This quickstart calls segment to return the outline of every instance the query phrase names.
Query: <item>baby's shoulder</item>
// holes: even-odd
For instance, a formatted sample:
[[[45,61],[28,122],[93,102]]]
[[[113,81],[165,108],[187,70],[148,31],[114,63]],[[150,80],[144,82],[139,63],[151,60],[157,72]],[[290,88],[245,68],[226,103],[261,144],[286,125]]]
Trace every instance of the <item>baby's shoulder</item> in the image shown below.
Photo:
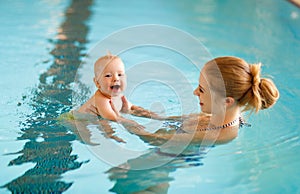
[[[105,103],[110,103],[111,99],[105,96],[97,94],[95,94],[91,99],[94,103],[95,104],[102,103],[100,104]]]

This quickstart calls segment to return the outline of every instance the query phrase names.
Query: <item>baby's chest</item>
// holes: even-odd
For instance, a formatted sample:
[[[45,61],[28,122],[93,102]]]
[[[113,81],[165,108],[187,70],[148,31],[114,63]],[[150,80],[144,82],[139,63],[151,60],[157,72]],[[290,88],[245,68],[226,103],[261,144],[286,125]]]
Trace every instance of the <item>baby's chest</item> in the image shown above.
[[[113,101],[114,106],[116,109],[116,110],[120,112],[120,111],[122,107],[122,100],[119,98],[112,98],[112,103]]]

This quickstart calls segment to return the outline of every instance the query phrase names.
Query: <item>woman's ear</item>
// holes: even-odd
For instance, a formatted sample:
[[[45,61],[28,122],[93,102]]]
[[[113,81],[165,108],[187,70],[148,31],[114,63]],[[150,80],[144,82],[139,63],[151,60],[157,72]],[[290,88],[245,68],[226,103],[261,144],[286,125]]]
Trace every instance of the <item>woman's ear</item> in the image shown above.
[[[100,85],[96,78],[94,76],[93,80],[95,84],[98,89],[100,88]]]
[[[235,104],[235,99],[231,97],[226,97],[225,101],[226,105],[227,108],[228,106],[228,108]]]

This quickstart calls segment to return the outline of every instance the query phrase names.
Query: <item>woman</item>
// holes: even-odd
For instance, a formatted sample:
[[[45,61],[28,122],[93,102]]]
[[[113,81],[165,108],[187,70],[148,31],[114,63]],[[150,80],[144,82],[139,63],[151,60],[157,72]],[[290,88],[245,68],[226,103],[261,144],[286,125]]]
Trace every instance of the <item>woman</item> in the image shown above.
[[[219,144],[228,142],[236,138],[240,127],[244,124],[241,113],[247,111],[256,112],[270,107],[275,104],[279,97],[279,92],[272,80],[265,78],[260,78],[261,64],[249,64],[241,58],[226,56],[228,57],[218,57],[206,63],[200,73],[199,86],[194,90],[194,94],[199,98],[202,113],[189,115],[180,117],[171,117],[168,119],[180,119],[183,121],[182,126],[178,127],[172,130],[161,129],[154,133],[150,133],[144,130],[138,129],[125,124],[125,127],[130,131],[138,135],[144,140],[157,144],[162,143],[170,139],[177,141],[187,141],[205,144]]]

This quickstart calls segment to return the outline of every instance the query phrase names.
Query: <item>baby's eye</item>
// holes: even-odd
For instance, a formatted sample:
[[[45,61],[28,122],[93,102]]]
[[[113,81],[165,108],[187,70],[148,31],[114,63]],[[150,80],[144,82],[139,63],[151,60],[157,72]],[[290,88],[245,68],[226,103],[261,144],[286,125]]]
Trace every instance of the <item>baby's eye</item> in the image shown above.
[[[124,73],[119,73],[118,76],[124,76]]]
[[[111,74],[107,74],[103,77],[108,77],[108,78],[113,76]]]

